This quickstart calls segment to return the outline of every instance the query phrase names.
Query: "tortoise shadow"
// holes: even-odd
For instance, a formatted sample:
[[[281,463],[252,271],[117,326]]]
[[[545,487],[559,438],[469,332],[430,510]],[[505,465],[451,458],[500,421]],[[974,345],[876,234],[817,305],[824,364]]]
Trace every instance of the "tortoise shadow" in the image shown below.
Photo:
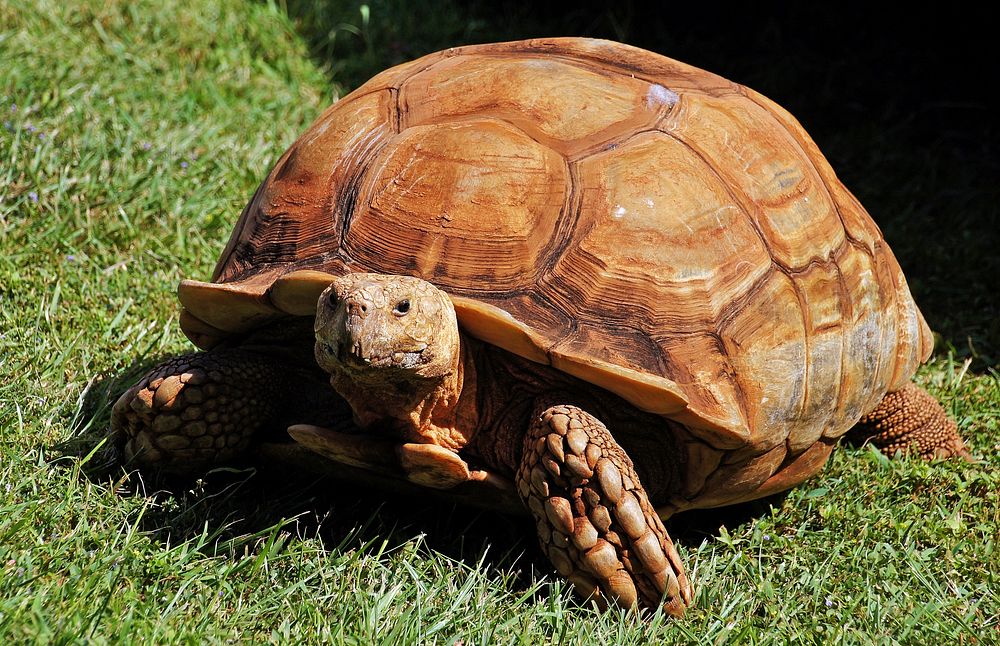
[[[112,403],[145,373],[169,357],[161,356],[137,360],[118,375],[99,375],[87,386],[72,422],[72,439],[50,448],[56,466],[68,464],[63,458],[79,458],[82,475],[96,484],[113,487],[118,496],[144,496],[150,503],[136,527],[164,545],[193,540],[207,554],[222,554],[221,545],[233,541],[248,543],[277,529],[302,539],[318,538],[330,551],[366,551],[373,545],[397,546],[414,544],[452,560],[479,565],[490,575],[506,575],[521,592],[535,587],[537,595],[548,595],[549,586],[538,582],[539,577],[555,578],[554,569],[539,547],[533,519],[441,500],[430,493],[381,490],[356,486],[342,479],[316,475],[308,469],[290,470],[286,464],[245,463],[214,469],[195,479],[144,473],[128,467],[108,437]],[[723,527],[732,529],[765,515],[785,497],[781,495],[731,507],[683,512],[665,523],[675,543],[694,551],[703,541],[715,541]]]
[[[414,545],[424,554],[434,553],[479,568],[492,579],[506,579],[518,595],[532,590],[532,599],[545,599],[553,592],[549,582],[560,577],[539,546],[533,520],[528,516],[515,516],[404,493],[362,492],[330,477],[310,478],[269,468],[217,469],[196,480],[144,479],[135,471],[119,492],[123,495],[147,495],[153,502],[138,527],[158,542],[174,544],[208,535],[214,537],[201,548],[209,555],[217,555],[221,544],[234,540],[245,546],[277,529],[301,540],[318,539],[333,553],[359,552],[373,554],[386,545],[390,551],[404,545]],[[714,542],[724,527],[731,531],[768,513],[785,498],[783,493],[769,499],[714,509],[686,511],[665,523],[671,538],[687,552],[694,552],[704,541]]]
[[[534,526],[529,518],[505,515],[406,493],[368,490],[307,470],[289,470],[287,464],[268,465],[251,461],[211,470],[196,479],[141,472],[127,464],[109,436],[111,409],[116,399],[151,369],[171,357],[167,355],[140,358],[118,374],[101,374],[91,379],[68,423],[72,431],[68,440],[45,448],[55,468],[79,463],[81,475],[95,484],[112,487],[118,495],[146,497],[151,503],[136,527],[163,544],[198,539],[206,534],[212,537],[201,549],[212,553],[225,542],[264,534],[276,528],[302,538],[319,538],[326,547],[342,551],[363,550],[373,543],[396,546],[416,542],[451,559],[480,563],[488,571],[510,571],[524,588],[530,587],[535,572],[552,572],[534,537]]]

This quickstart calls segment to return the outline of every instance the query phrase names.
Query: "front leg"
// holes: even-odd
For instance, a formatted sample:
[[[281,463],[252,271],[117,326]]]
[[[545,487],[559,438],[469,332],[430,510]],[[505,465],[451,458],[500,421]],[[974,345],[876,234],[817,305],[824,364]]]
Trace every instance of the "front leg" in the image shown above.
[[[471,469],[467,462],[454,452],[434,444],[406,443],[397,447],[397,454],[408,480],[417,484],[437,489],[449,489],[465,482],[474,482],[485,481],[490,476],[484,471]]]
[[[385,475],[403,477],[416,484],[437,489],[450,489],[466,482],[486,482],[502,489],[502,483],[496,477],[484,471],[471,469],[460,455],[434,444],[401,443],[364,433],[346,433],[312,425],[300,424],[288,427],[288,432],[298,443],[337,462],[359,467]]]
[[[283,401],[289,398],[290,382],[300,391],[308,390],[304,379],[296,379],[295,371],[269,358],[239,349],[225,349],[173,357],[155,368],[119,398],[112,409],[111,437],[130,464],[167,473],[196,475],[215,465],[228,463],[245,454],[252,441],[279,415]]]
[[[518,492],[535,517],[541,545],[557,570],[572,583],[576,592],[584,597],[593,597],[602,605],[610,601],[624,607],[641,606],[654,609],[662,603],[665,612],[679,617],[692,600],[692,588],[683,570],[679,556],[639,480],[629,458],[600,421],[576,406],[562,405],[538,410],[528,430],[516,482]]]

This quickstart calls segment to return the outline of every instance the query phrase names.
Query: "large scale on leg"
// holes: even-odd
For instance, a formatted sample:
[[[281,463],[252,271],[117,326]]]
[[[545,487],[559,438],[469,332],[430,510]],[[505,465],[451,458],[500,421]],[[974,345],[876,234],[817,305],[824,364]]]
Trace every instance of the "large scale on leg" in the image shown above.
[[[681,565],[680,558],[642,486],[629,458],[602,423],[577,406],[551,406],[535,416],[525,440],[523,457],[516,477],[518,492],[535,517],[542,546],[560,574],[565,575],[581,595],[630,607],[641,601],[643,606],[654,607],[661,603],[667,613],[679,615],[692,600],[693,592]]]
[[[244,210],[210,282],[185,281],[179,289],[182,328],[205,353],[189,361],[232,365],[219,375],[243,374],[233,351],[259,353],[269,332],[315,318],[315,334],[282,339],[282,347],[315,348],[315,358],[278,361],[273,351],[248,360],[272,366],[263,381],[222,377],[229,393],[217,408],[244,401],[259,411],[268,380],[282,382],[289,361],[306,371],[324,369],[362,433],[325,432],[307,406],[277,405],[297,441],[339,463],[438,491],[485,487],[531,509],[552,562],[584,593],[625,604],[659,605],[676,614],[691,601],[690,585],[660,520],[678,511],[755,499],[794,486],[821,469],[835,444],[863,415],[894,449],[915,442],[923,455],[965,454],[961,440],[935,401],[907,384],[931,351],[931,336],[895,259],[871,218],[839,181],[808,135],[788,113],[752,90],[676,61],[616,43],[583,39],[546,39],[450,49],[386,71],[328,109],[281,158]],[[193,447],[208,450],[197,411],[166,395],[185,384],[186,367],[167,363],[116,405],[115,429],[127,455],[141,465],[203,465],[213,454],[185,463]],[[218,460],[253,446],[263,431],[247,425],[219,447]],[[559,442],[559,410],[581,425]]]

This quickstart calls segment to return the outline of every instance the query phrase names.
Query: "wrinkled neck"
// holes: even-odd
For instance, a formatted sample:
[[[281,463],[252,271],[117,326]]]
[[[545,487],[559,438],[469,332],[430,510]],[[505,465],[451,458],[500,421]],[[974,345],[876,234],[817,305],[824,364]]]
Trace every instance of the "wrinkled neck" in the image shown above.
[[[456,452],[462,449],[471,439],[477,426],[478,414],[476,403],[476,377],[474,363],[468,355],[466,343],[462,343],[451,370],[441,378],[429,379],[399,372],[395,373],[374,369],[366,373],[350,375],[340,372],[331,375],[331,384],[352,408],[355,422],[363,428],[390,433],[407,442],[435,444]]]

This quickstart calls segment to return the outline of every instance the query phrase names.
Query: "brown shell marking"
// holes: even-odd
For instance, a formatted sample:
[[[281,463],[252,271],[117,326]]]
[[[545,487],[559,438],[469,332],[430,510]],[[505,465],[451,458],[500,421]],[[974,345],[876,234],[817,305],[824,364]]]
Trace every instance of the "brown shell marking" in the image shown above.
[[[358,197],[356,208],[345,232],[343,252],[364,266],[377,266],[382,272],[434,277],[439,284],[487,286],[496,291],[515,289],[530,281],[553,237],[566,201],[568,182],[566,164],[558,154],[501,120],[481,119],[433,126],[416,126],[402,132],[373,159]]]
[[[317,258],[334,251],[330,242],[339,240],[344,220],[353,210],[359,175],[374,152],[382,147],[393,133],[395,92],[386,89],[360,95],[352,94],[329,107],[282,156],[243,212],[213,274],[212,281],[218,283],[236,282],[267,270],[271,265],[287,265]]]
[[[765,481],[819,438],[840,436],[889,389],[901,387],[930,351],[930,334],[876,225],[839,181],[810,138],[787,112],[751,90],[670,59],[616,43],[581,39],[547,39],[450,49],[384,72],[330,108],[282,158],[242,216],[212,280],[222,285],[184,283],[180,296],[190,316],[224,332],[244,329],[288,309],[280,276],[297,270],[401,272],[429,280],[452,295],[465,330],[514,352],[594,381],[646,410],[654,410],[690,425],[714,450],[746,449],[761,468],[740,477]],[[209,295],[213,289],[228,295],[219,302]]]
[[[478,119],[485,114],[506,121],[545,147],[567,157],[575,157],[597,144],[630,135],[654,122],[670,111],[670,102],[651,97],[645,104],[634,99],[648,91],[649,84],[642,80],[583,65],[576,61],[558,56],[535,55],[507,56],[471,54],[446,60],[407,79],[400,88],[401,128],[419,124],[453,123],[466,118]],[[450,96],[450,101],[428,101],[425,97]]]

